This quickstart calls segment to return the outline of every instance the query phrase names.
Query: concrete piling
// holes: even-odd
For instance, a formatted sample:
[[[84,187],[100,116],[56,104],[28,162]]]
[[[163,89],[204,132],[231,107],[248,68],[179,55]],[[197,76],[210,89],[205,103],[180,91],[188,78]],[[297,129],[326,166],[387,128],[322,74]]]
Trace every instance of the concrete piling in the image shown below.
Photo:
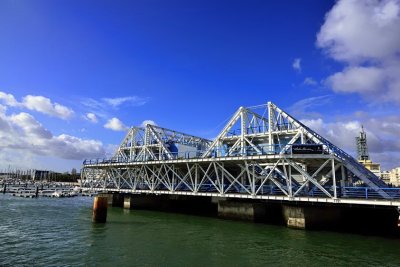
[[[253,203],[239,202],[229,201],[225,200],[222,200],[218,201],[218,216],[222,218],[237,219],[253,221],[255,218],[255,209]]]
[[[124,199],[123,208],[126,209],[131,209],[133,203],[131,202],[133,202],[131,196],[125,196]]]
[[[108,202],[108,198],[105,196],[96,196],[94,199],[93,209],[93,213],[92,220],[94,223],[104,223],[106,222],[107,214]]]
[[[6,187],[7,187],[6,183],[4,183],[3,192],[4,195],[6,192]]]
[[[287,227],[297,229],[305,229],[306,227],[306,218],[304,208],[305,207],[299,206],[283,205],[283,215],[285,219],[287,226]]]
[[[397,226],[398,227],[400,228],[400,207],[398,207],[397,210],[398,215]]]

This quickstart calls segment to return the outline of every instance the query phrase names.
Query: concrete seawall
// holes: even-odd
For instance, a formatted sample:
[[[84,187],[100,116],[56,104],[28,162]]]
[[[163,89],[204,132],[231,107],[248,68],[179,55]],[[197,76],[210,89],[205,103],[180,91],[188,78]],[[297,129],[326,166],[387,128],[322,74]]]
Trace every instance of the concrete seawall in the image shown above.
[[[397,225],[399,215],[397,209],[392,207],[384,207],[349,205],[341,205],[323,204],[313,205],[302,203],[275,202],[258,200],[228,199],[221,197],[207,197],[164,195],[140,194],[124,194],[116,193],[114,194],[107,194],[109,206],[118,207],[122,207],[126,209],[137,209],[152,210],[217,217],[227,219],[241,220],[274,224],[286,225],[287,227],[299,229],[330,230],[361,233],[370,233],[374,234],[387,233],[394,234],[400,236],[399,229]]]

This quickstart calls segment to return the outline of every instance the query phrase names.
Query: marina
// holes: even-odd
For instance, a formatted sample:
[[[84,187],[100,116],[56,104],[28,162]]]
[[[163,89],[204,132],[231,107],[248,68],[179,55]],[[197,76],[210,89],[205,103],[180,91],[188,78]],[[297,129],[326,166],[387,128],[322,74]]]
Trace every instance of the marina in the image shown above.
[[[95,194],[88,191],[82,192],[82,191],[78,183],[47,182],[18,181],[11,179],[0,180],[0,188],[2,188],[2,194],[9,194],[13,196],[28,198],[46,197],[59,198],[65,197],[88,196],[92,196]]]

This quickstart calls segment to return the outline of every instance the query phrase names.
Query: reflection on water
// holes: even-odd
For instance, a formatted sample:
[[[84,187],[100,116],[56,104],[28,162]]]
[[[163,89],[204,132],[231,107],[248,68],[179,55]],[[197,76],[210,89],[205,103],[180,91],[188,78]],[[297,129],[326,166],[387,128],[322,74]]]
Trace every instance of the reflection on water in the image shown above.
[[[127,210],[119,208],[110,208],[108,212],[108,222],[104,224],[92,224],[91,219],[92,198],[45,199],[26,199],[0,195],[0,266],[156,266],[296,266],[300,265],[311,266],[400,266],[400,240],[385,238],[327,232],[293,230],[285,227],[224,220],[219,219],[158,212]]]

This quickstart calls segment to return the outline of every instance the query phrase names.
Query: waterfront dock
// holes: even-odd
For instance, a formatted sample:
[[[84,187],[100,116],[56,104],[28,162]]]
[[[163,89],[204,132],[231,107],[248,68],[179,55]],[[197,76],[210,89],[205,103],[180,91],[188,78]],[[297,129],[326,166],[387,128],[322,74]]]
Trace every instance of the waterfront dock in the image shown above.
[[[62,197],[87,196],[92,196],[94,193],[88,192],[83,193],[79,185],[75,183],[49,182],[20,181],[13,179],[4,179],[0,181],[0,188],[2,188],[2,194],[10,194],[14,196],[27,198],[46,197],[51,197],[58,198]]]

